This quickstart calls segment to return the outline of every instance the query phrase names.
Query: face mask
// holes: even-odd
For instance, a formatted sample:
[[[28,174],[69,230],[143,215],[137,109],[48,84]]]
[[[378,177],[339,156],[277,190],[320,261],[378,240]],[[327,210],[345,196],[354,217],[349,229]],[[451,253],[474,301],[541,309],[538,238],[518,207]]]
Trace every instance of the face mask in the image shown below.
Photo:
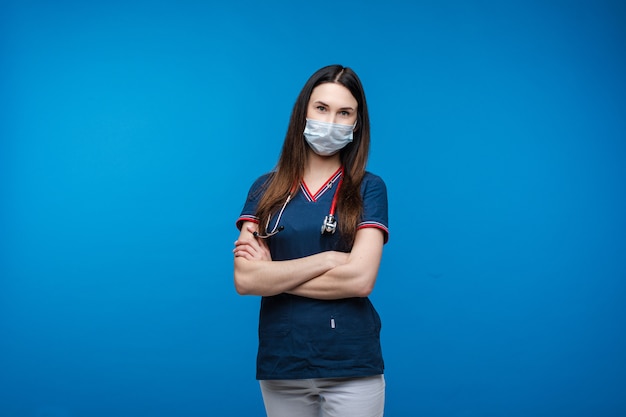
[[[304,133],[305,138],[315,153],[322,156],[329,156],[335,154],[347,145],[353,140],[353,130],[356,125],[356,121],[353,125],[347,125],[324,122],[307,118]]]

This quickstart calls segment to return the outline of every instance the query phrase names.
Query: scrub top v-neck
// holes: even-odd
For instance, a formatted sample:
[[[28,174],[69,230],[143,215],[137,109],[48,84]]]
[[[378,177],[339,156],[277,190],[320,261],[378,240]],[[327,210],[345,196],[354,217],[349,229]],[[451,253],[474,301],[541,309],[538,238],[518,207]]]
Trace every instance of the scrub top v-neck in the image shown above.
[[[384,366],[380,344],[380,318],[368,298],[351,298],[336,300],[320,300],[286,294],[280,294],[272,297],[262,297],[259,322],[259,348],[257,358],[257,379],[293,379],[370,376],[383,373]],[[314,195],[302,182],[281,215],[273,214],[268,230],[281,227],[281,231],[266,239],[273,261],[280,261],[300,258],[325,251],[336,250],[348,252],[352,249],[343,242],[338,228],[335,234],[321,234],[321,227],[324,219],[329,213],[333,197],[342,178],[340,169]],[[385,243],[388,238],[387,197],[385,184],[379,176],[366,172],[360,189],[363,200],[363,213],[357,228],[375,227],[382,231]],[[244,221],[258,222],[256,208],[271,174],[266,174],[255,180],[236,225],[240,228]]]

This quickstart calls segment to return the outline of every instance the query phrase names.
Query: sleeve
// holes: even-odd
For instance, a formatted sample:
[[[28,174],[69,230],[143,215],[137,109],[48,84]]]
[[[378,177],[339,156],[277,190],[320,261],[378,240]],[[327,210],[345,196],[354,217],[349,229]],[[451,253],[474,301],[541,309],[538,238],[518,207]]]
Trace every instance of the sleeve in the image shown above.
[[[240,215],[236,222],[236,227],[240,229],[245,221],[250,221],[258,224],[258,219],[256,216],[256,210],[260,199],[266,187],[270,174],[265,174],[257,179],[250,188],[244,205]]]
[[[384,244],[389,240],[388,215],[388,211],[387,190],[384,181],[378,176],[368,173],[364,179],[361,190],[363,201],[363,213],[361,221],[358,225],[356,229],[369,228],[379,228],[384,234]]]

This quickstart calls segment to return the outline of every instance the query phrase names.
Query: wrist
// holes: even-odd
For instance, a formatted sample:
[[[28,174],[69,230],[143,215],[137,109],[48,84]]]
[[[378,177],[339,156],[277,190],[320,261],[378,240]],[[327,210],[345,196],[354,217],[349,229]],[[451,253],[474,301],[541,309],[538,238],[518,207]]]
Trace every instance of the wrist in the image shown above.
[[[340,252],[333,251],[329,251],[328,253],[327,251],[328,257],[328,269],[332,269],[344,263],[345,263],[345,254],[344,254]]]

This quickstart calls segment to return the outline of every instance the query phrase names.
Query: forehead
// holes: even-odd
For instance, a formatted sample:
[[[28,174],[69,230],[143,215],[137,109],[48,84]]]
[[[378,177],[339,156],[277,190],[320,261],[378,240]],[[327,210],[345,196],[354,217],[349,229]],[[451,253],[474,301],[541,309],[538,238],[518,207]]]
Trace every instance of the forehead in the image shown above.
[[[313,103],[319,101],[330,106],[341,108],[348,107],[356,109],[358,104],[357,101],[349,90],[341,84],[335,83],[324,83],[315,87],[312,92],[309,103]]]

